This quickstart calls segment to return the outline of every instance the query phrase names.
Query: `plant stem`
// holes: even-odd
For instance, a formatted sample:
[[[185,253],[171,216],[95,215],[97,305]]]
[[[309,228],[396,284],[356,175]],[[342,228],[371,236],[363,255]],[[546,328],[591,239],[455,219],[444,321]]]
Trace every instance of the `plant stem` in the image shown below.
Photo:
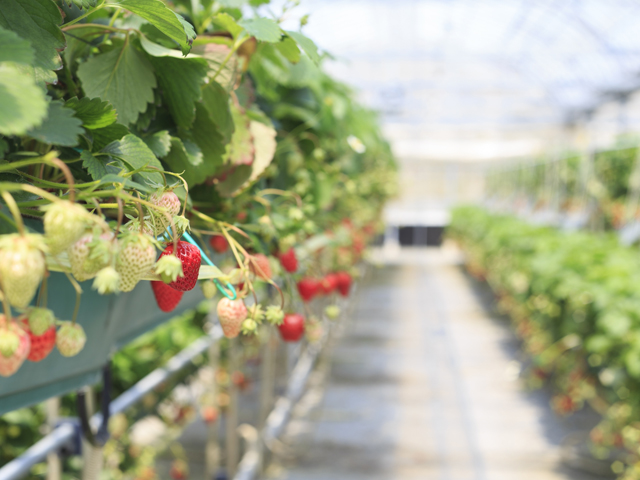
[[[80,305],[82,290],[80,286],[76,280],[67,272],[65,274],[71,283],[74,288],[76,292],[76,301],[73,314],[72,320],[72,324],[75,325]]]
[[[105,5],[104,1],[103,3],[93,8],[88,10],[82,15],[71,21],[66,24],[64,24],[62,28],[68,27],[75,24],[93,13],[98,10],[103,8]]]
[[[17,229],[21,236],[25,236],[25,229],[21,213],[12,195],[6,191],[2,191],[1,195],[10,211],[16,223]]]

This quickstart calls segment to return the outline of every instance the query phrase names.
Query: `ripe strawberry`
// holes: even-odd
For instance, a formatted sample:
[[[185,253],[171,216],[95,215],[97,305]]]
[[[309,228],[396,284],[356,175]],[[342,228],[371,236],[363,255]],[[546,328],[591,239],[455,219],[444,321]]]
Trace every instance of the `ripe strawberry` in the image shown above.
[[[342,296],[348,296],[352,280],[351,275],[345,271],[336,273],[337,281],[337,287],[339,291]]]
[[[10,332],[18,337],[17,346],[10,355],[0,354],[0,376],[8,377],[14,374],[21,366],[29,353],[30,347],[30,339],[28,334],[12,321],[5,332]]]
[[[309,278],[304,278],[297,283],[298,291],[303,300],[303,301],[307,302],[313,299],[318,293],[318,283],[316,280]]]
[[[159,192],[152,194],[149,198],[149,202],[160,207],[167,209],[169,215],[172,217],[176,215],[180,212],[181,204],[177,195],[172,191],[167,191],[163,193]],[[155,231],[156,235],[161,235],[170,225],[169,219],[168,219],[166,214],[158,212],[156,215],[154,211]]]
[[[337,275],[333,273],[328,273],[319,283],[319,292],[322,294],[327,295],[331,293],[336,289],[338,284],[338,280]]]
[[[182,262],[183,276],[179,276],[175,281],[169,283],[168,285],[176,290],[185,291],[192,290],[196,285],[201,264],[201,255],[198,248],[188,242],[183,241],[179,241],[176,257]],[[172,255],[174,251],[174,246],[171,242],[159,256],[162,257]]]
[[[279,255],[279,259],[282,266],[287,272],[291,273],[295,273],[298,268],[298,263],[296,255],[294,249],[290,248],[288,251]]]
[[[173,480],[185,480],[188,476],[188,467],[187,463],[183,460],[178,459],[173,462],[170,471],[170,475]]]
[[[0,275],[4,292],[11,305],[20,308],[28,307],[45,273],[45,259],[43,253],[46,249],[42,236],[33,234],[23,235],[17,234],[3,235],[0,241]]]
[[[78,324],[72,324],[71,321],[63,324],[61,328],[57,331],[56,345],[61,355],[68,357],[76,356],[83,348],[86,342],[86,335],[82,327]]]
[[[242,300],[231,300],[227,298],[223,298],[218,302],[217,309],[218,318],[224,334],[227,338],[233,338],[237,337],[241,330],[242,324],[247,316],[247,310]]]
[[[126,292],[133,290],[142,277],[149,273],[155,262],[156,255],[154,245],[149,237],[140,233],[127,235],[120,243],[116,263],[116,270],[120,275],[119,290]]]
[[[26,319],[22,321],[24,328],[30,339],[30,350],[27,359],[33,362],[39,362],[48,356],[53,349],[56,343],[56,330],[54,326],[52,326],[41,335],[35,335],[29,328],[29,323]]]
[[[282,339],[286,342],[298,342],[304,333],[304,325],[305,321],[302,315],[295,313],[293,314],[286,314],[282,324],[278,326]]]
[[[206,406],[201,409],[201,415],[205,423],[209,424],[213,423],[217,420],[218,416],[218,412],[216,408],[213,406]]]
[[[44,228],[46,239],[50,254],[57,255],[64,251],[79,239],[83,234],[92,217],[82,206],[68,201],[59,201],[51,204],[45,208],[46,212],[44,216]]]
[[[179,303],[182,297],[184,292],[175,289],[161,281],[151,281],[151,286],[159,308],[164,312],[169,312],[174,310]]]
[[[218,253],[223,253],[228,250],[229,244],[227,240],[223,235],[214,235],[209,240],[211,247]]]
[[[268,257],[263,254],[258,253],[252,256],[252,260],[249,262],[250,269],[257,277],[263,280],[267,280],[272,277],[272,273]]]

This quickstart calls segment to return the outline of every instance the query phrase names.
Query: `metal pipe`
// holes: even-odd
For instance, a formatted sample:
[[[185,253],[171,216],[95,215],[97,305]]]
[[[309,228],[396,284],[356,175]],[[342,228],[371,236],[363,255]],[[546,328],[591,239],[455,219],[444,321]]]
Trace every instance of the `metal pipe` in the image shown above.
[[[139,401],[147,394],[186,366],[197,356],[205,352],[211,343],[222,337],[222,330],[218,324],[210,330],[208,335],[197,340],[168,361],[166,366],[156,369],[118,397],[112,402],[110,411],[112,415],[124,411]],[[58,451],[72,440],[76,434],[76,428],[68,422],[57,427],[49,434],[36,443],[23,454],[0,468],[0,480],[17,480],[28,475],[32,466],[43,461],[48,455]],[[91,419],[91,426],[96,429],[101,423],[103,414],[97,413]]]

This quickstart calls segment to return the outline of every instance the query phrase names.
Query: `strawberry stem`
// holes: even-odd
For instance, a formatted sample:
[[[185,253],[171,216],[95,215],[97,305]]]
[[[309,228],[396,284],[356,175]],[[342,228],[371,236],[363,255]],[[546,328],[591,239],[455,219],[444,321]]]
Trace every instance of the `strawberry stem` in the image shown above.
[[[47,290],[48,270],[45,274],[43,279],[41,285],[36,302],[36,305],[39,307],[45,308],[47,303]]]
[[[80,286],[76,280],[66,271],[65,274],[73,286],[76,292],[76,301],[73,314],[72,320],[72,324],[75,325],[80,305],[82,290]]]
[[[10,305],[6,296],[4,293],[4,286],[3,288],[2,297],[2,301],[4,313],[4,316],[2,324],[5,328],[7,327],[12,318]]]
[[[6,191],[2,191],[1,194],[15,221],[17,229],[21,236],[25,236],[25,229],[22,217],[19,208],[14,199],[12,195]]]
[[[74,178],[70,170],[66,164],[58,158],[49,158],[49,155],[44,157],[47,162],[60,169],[63,173],[66,179],[69,186],[69,201],[74,204],[75,201],[75,185]]]

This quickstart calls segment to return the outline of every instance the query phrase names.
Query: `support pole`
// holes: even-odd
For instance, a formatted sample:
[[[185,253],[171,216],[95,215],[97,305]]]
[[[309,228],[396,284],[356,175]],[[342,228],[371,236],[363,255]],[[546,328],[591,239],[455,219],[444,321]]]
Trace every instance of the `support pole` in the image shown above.
[[[218,414],[218,418],[208,426],[207,439],[205,450],[205,468],[207,480],[212,480],[217,472],[220,462],[220,449],[218,435],[220,416]],[[216,380],[216,372],[218,367],[219,355],[219,351],[218,342],[212,342],[209,348],[209,364],[212,374],[210,389],[212,398],[218,409],[217,400],[217,396],[218,392]]]
[[[229,394],[229,404],[227,408],[226,429],[226,462],[227,478],[233,478],[237,470],[237,466],[239,461],[239,439],[237,430],[238,424],[238,388],[233,379],[233,374],[239,369],[239,357],[238,338],[229,339],[229,358],[228,369],[230,377]]]
[[[45,402],[47,425],[48,433],[52,432],[55,427],[59,417],[59,410],[60,402],[59,397],[52,397]],[[61,480],[61,473],[62,471],[60,458],[57,453],[50,453],[47,457],[47,473],[46,480]]]

